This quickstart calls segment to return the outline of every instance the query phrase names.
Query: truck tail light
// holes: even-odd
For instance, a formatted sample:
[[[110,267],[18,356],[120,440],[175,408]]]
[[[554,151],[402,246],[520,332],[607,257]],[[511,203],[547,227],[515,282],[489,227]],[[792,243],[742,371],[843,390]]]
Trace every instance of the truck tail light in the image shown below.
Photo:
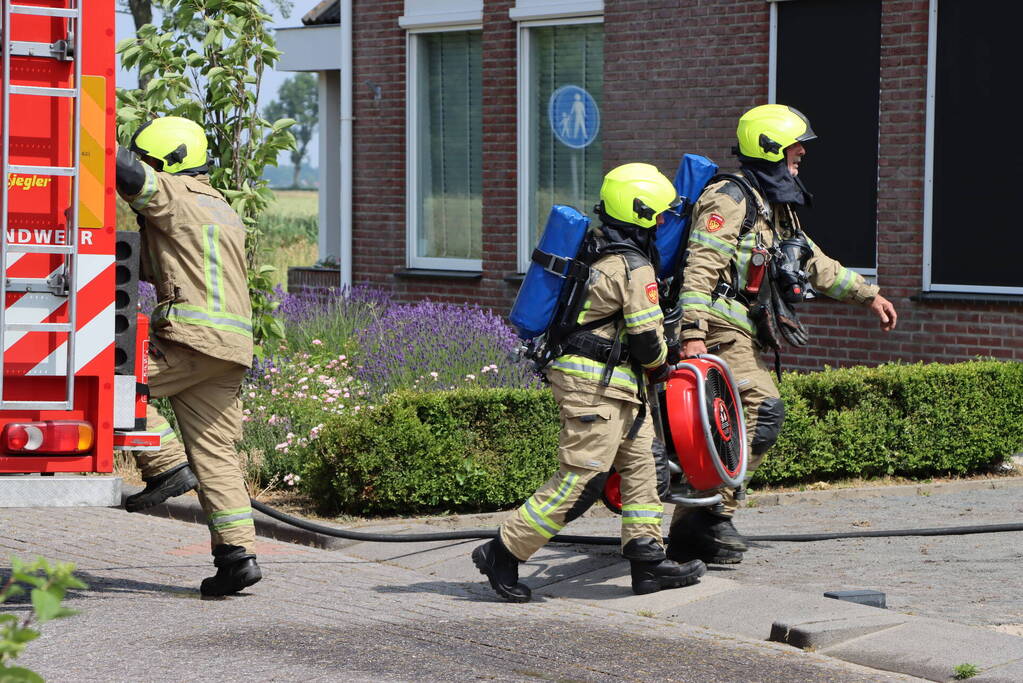
[[[83,421],[55,421],[16,422],[6,424],[0,436],[0,446],[9,453],[41,454],[75,454],[87,452],[92,448],[94,441],[94,429],[90,423]]]

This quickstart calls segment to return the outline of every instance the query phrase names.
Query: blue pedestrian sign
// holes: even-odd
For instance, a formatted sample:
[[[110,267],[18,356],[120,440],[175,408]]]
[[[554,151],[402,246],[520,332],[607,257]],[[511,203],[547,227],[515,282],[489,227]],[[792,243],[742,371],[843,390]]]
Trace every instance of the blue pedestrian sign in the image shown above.
[[[583,149],[594,141],[599,131],[600,119],[599,110],[593,97],[584,89],[575,85],[567,85],[556,89],[549,100],[549,121],[555,136],[562,144],[574,149]]]

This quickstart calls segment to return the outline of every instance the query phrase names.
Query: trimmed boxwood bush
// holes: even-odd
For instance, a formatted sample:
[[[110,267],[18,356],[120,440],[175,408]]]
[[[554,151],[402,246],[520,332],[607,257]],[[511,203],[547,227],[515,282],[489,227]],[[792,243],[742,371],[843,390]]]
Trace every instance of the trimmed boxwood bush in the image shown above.
[[[379,406],[332,420],[322,431],[306,469],[305,486],[326,511],[359,514],[410,514],[435,511],[477,511],[501,509],[520,503],[555,471],[558,425],[557,408],[548,390],[463,389],[445,392],[392,394]],[[893,365],[786,375],[781,385],[787,415],[780,439],[754,477],[753,485],[892,475],[920,478],[980,471],[1023,449],[1023,364],[979,361],[950,365]]]

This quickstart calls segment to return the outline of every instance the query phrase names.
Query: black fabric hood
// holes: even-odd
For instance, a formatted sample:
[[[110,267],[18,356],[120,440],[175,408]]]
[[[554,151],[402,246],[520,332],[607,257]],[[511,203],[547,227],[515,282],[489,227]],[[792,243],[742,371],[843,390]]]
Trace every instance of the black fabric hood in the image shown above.
[[[770,203],[782,203],[808,207],[812,206],[813,196],[805,187],[799,177],[791,175],[784,159],[777,162],[772,162],[737,154],[743,173],[753,181],[757,187]]]

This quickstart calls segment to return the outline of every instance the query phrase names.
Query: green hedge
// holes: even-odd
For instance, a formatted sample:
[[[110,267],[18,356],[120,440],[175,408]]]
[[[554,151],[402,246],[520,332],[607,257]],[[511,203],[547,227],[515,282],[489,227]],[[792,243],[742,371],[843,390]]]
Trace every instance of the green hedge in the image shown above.
[[[851,477],[898,475],[918,478],[980,471],[1023,449],[1023,364],[981,361],[951,365],[894,365],[786,375],[781,385],[788,416],[778,442],[754,477],[753,484],[783,484]],[[323,429],[304,473],[306,488],[327,512],[342,511],[355,514],[410,514],[434,511],[476,511],[501,509],[520,503],[556,469],[557,408],[548,390],[466,390],[448,392],[394,394],[376,408],[338,418]]]

